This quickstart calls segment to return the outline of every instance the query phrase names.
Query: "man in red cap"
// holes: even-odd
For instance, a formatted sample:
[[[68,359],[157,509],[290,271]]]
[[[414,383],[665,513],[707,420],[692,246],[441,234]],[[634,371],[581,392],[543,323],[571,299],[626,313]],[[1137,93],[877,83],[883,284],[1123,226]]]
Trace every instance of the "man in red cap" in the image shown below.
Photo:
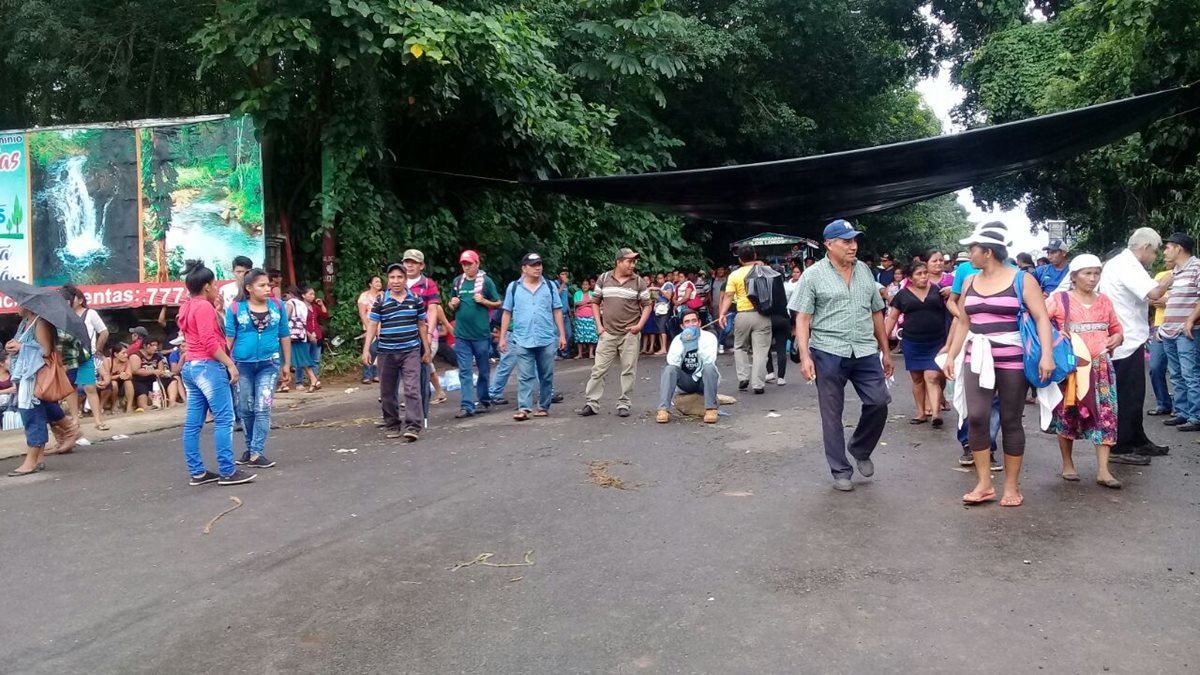
[[[476,415],[476,402],[484,412],[491,406],[489,394],[491,338],[489,311],[497,309],[502,305],[498,290],[491,278],[480,269],[480,255],[472,250],[466,250],[459,256],[463,273],[453,280],[454,293],[449,302],[449,308],[455,312],[454,336],[455,340],[454,348],[461,386],[461,407],[455,418],[466,418]],[[473,364],[478,367],[479,376],[472,391]]]

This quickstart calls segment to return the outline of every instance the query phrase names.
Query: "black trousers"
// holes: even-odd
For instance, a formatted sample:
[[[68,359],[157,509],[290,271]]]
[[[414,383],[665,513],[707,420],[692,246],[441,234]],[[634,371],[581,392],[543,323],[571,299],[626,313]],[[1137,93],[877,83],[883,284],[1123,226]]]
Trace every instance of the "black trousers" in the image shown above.
[[[772,343],[771,352],[767,360],[767,372],[776,374],[780,379],[785,378],[788,359],[787,343],[792,337],[792,323],[788,316],[772,316]]]
[[[1111,451],[1115,454],[1126,454],[1136,452],[1138,448],[1150,442],[1145,432],[1143,422],[1143,411],[1146,391],[1145,344],[1138,347],[1132,354],[1125,358],[1113,361],[1116,377],[1118,403],[1118,423],[1117,442]]]

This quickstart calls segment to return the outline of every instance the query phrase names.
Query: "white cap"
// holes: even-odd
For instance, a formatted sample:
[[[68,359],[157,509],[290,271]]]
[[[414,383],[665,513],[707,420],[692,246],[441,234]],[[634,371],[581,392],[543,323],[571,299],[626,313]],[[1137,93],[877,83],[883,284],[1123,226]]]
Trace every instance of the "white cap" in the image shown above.
[[[1012,244],[1006,225],[998,220],[986,223],[979,224],[969,237],[960,240],[960,244],[964,246],[983,244],[1000,245],[1008,249]]]
[[[1092,254],[1081,254],[1072,259],[1069,265],[1069,272],[1075,272],[1091,268],[1102,268],[1103,264],[1099,258]]]

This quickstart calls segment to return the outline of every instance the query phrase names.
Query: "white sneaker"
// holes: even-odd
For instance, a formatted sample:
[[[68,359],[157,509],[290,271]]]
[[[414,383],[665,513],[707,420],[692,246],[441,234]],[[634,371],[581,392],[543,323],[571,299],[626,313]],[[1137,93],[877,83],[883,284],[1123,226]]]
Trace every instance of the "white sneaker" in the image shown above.
[[[722,355],[725,354],[725,348],[723,345],[719,345],[719,349],[718,353]]]
[[[775,381],[778,386],[782,386],[786,385],[786,382],[784,378],[779,378]]]
[[[769,373],[771,374],[767,374],[765,378],[765,382],[769,383],[775,381],[777,376],[773,373]]]

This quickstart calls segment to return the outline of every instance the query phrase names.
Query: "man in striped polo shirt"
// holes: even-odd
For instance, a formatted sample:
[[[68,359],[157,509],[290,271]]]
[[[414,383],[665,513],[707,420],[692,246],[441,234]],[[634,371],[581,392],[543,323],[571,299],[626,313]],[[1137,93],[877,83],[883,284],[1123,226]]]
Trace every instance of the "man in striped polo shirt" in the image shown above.
[[[1183,330],[1185,325],[1200,300],[1200,260],[1193,256],[1194,241],[1188,234],[1176,233],[1165,239],[1163,253],[1164,261],[1173,268],[1174,277],[1166,303],[1162,325],[1158,328],[1158,337],[1162,339],[1174,390],[1174,415],[1164,421],[1166,426],[1174,426],[1181,431],[1200,431],[1200,367],[1195,340]]]
[[[370,310],[361,361],[368,366],[371,362],[370,346],[378,336],[378,364],[384,422],[388,438],[403,438],[409,442],[417,441],[422,427],[421,378],[421,363],[432,361],[425,302],[408,289],[406,271],[403,265],[395,263],[387,268],[388,293],[378,298]],[[398,390],[402,383],[405,401],[405,417],[402,422],[399,417]]]
[[[621,248],[617,253],[614,269],[602,274],[597,281],[593,293],[595,317],[599,338],[594,365],[585,389],[585,404],[577,413],[582,416],[596,416],[604,391],[604,379],[613,364],[619,362],[621,392],[617,400],[617,413],[621,418],[629,416],[639,354],[640,335],[648,319],[652,305],[648,286],[637,273],[636,266],[640,254],[629,248]]]

